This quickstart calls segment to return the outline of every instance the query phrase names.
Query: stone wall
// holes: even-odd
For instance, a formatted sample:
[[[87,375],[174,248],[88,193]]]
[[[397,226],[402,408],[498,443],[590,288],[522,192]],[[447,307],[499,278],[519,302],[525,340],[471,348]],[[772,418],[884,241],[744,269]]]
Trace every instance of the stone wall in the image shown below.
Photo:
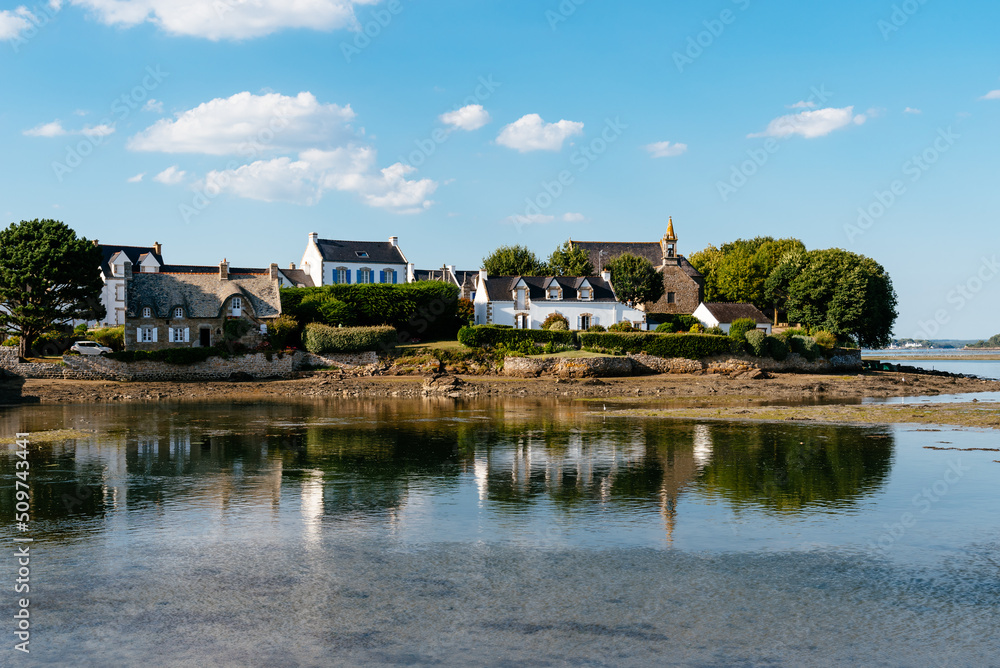
[[[331,366],[346,367],[371,366],[378,362],[377,353],[315,355],[301,351],[290,353],[255,353],[227,359],[215,357],[190,365],[177,365],[164,362],[142,361],[127,363],[100,356],[65,355],[62,363],[21,363],[15,348],[0,348],[0,369],[7,374],[23,378],[42,379],[103,380],[128,381],[171,381],[226,380],[232,377],[269,378],[285,378],[294,376],[300,369]]]

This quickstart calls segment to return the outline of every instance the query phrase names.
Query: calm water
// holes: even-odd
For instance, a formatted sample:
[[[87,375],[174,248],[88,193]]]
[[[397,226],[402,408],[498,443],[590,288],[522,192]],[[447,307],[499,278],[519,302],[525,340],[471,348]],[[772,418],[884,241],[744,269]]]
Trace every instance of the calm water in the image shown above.
[[[884,359],[887,363],[903,365],[932,370],[944,371],[949,373],[973,375],[983,378],[1000,379],[1000,360],[973,359],[973,355],[996,354],[996,351],[980,351],[946,350],[919,350],[863,351],[864,359],[877,359],[886,355],[899,359]],[[927,359],[928,355],[938,359]],[[940,359],[945,356],[949,359]]]
[[[545,402],[467,403],[396,400],[306,404],[65,406],[0,409],[0,435],[32,432],[32,653],[17,665],[391,665],[972,666],[1000,664],[1000,453],[924,449],[998,447],[995,432],[689,422],[606,417],[588,404]],[[0,459],[0,507],[12,518],[14,458],[7,449]],[[78,429],[71,437],[40,443],[45,430]],[[9,557],[13,532],[7,520],[0,535]],[[5,584],[4,610],[14,611],[14,597]],[[15,561],[7,557],[3,571],[12,583]]]

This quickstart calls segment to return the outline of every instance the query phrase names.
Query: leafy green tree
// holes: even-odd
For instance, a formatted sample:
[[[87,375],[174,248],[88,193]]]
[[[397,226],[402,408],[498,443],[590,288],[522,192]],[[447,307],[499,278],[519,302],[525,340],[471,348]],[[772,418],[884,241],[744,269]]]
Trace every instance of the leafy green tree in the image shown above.
[[[551,274],[557,276],[595,276],[594,268],[589,259],[589,253],[580,247],[573,248],[568,240],[558,247],[550,256],[548,260],[548,269]]]
[[[612,284],[619,301],[633,307],[649,302],[655,302],[663,297],[665,290],[662,276],[647,259],[629,253],[625,253],[609,261],[607,268],[611,273]]]
[[[106,315],[99,298],[104,285],[100,275],[101,252],[98,247],[84,238],[78,238],[71,228],[59,221],[37,219],[13,224],[0,232],[0,327],[8,333],[20,335],[20,356],[27,356],[36,337],[74,319],[99,320]]]
[[[839,249],[830,249],[809,252],[789,259],[776,271],[769,283],[769,294],[778,297],[786,295],[785,305],[789,319],[815,329],[824,329],[842,339],[854,338],[862,347],[881,348],[891,343],[891,332],[897,316],[897,297],[890,277],[882,266],[870,258]]]
[[[516,246],[503,246],[497,249],[483,260],[483,268],[492,276],[535,276],[548,274],[547,268],[530,249],[524,246],[514,245]]]
[[[696,269],[705,276],[705,301],[749,302],[765,311],[773,306],[766,293],[766,282],[770,275],[788,255],[805,252],[805,246],[797,239],[775,239],[771,237],[758,237],[749,240],[739,239],[717,248],[710,246],[703,251],[694,254],[688,259]]]

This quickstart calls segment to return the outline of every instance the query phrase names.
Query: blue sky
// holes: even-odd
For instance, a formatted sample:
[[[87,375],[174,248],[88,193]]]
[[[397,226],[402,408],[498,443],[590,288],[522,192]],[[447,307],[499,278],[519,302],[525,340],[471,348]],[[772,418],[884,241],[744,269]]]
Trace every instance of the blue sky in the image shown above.
[[[1000,332],[996,182],[1000,110],[1000,5],[985,2],[936,0],[815,2],[724,0],[697,3],[553,1],[349,0],[43,0],[0,9],[0,130],[6,159],[0,165],[0,210],[8,221],[51,216],[102,242],[143,245],[161,241],[169,262],[215,264],[224,257],[240,265],[299,262],[309,231],[330,238],[384,239],[396,234],[407,256],[423,269],[449,264],[472,269],[498,244],[523,243],[544,257],[564,239],[657,240],[673,215],[683,254],[744,236],[796,236],[810,248],[840,247],[871,256],[888,268],[900,297],[899,336],[978,338]]]

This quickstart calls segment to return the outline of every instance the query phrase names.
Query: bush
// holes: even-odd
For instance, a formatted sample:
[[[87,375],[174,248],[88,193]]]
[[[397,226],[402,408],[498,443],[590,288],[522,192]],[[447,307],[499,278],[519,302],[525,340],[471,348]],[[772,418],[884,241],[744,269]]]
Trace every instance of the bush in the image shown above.
[[[223,327],[224,341],[230,343],[237,341],[248,333],[252,327],[248,321],[241,319],[234,319],[230,320],[226,320]]]
[[[19,336],[11,336],[5,340],[3,342],[1,345],[5,347],[18,347],[20,342]]]
[[[783,339],[775,336],[767,336],[765,339],[765,347],[768,356],[777,361],[784,361],[790,352],[788,346]]]
[[[398,335],[395,328],[389,326],[373,327],[350,327],[336,328],[316,323],[310,323],[305,329],[303,339],[305,348],[311,353],[351,353],[369,351],[389,350],[393,348],[398,341]]]
[[[693,326],[702,324],[697,318],[691,315],[681,314],[652,314],[650,318],[658,321],[663,325],[669,324],[674,326],[674,332],[683,332],[690,331]]]
[[[604,326],[597,324],[593,324],[585,331],[590,332],[607,332],[606,328]]]
[[[623,321],[612,325],[608,327],[608,332],[617,332],[619,333],[634,332],[636,331],[632,324],[628,322]]]
[[[675,333],[676,329],[676,325],[671,322],[664,322],[656,327],[655,332],[663,334]]]
[[[558,313],[553,313],[546,317],[541,326],[543,330],[555,329],[561,331],[565,331],[570,329],[568,319]],[[553,327],[557,323],[564,325],[561,327]]]
[[[764,357],[767,353],[765,345],[766,334],[762,331],[755,328],[754,330],[746,332],[745,337],[751,351],[754,356],[760,357]]]
[[[81,323],[75,327],[73,332],[74,336],[84,338],[82,337],[86,337],[88,330],[88,325],[85,323]]]
[[[269,342],[273,348],[280,349],[299,345],[301,341],[298,321],[293,317],[286,315],[282,315],[276,319],[272,320],[267,323],[267,330]]]
[[[468,299],[463,298],[458,301],[457,312],[456,316],[461,326],[465,326],[473,324],[475,317],[475,303]]]
[[[724,332],[720,326],[716,325],[709,328],[705,329],[704,333],[715,336],[727,336],[726,332]],[[692,334],[694,331],[692,328]]]
[[[128,363],[143,361],[154,361],[180,365],[187,365],[201,362],[213,356],[227,358],[231,356],[227,349],[213,347],[187,347],[183,348],[174,348],[152,351],[133,351],[115,352],[104,355],[108,358]]]
[[[526,342],[532,344],[545,344],[551,342],[575,348],[577,344],[577,336],[575,332],[555,330],[532,330],[486,325],[463,328],[458,333],[458,341],[471,348],[497,348],[502,345],[512,349]]]
[[[829,351],[836,347],[838,341],[837,336],[830,332],[826,331],[818,331],[813,336],[814,339],[819,346]]]
[[[808,330],[800,328],[792,328],[785,330],[776,336],[780,337],[787,343],[794,336],[808,336]]]
[[[617,353],[644,353],[665,358],[680,358],[697,359],[730,353],[731,342],[726,338],[694,334],[660,334],[643,332],[625,333],[584,333],[579,336],[583,348],[594,352]]]
[[[822,354],[820,349],[815,340],[806,336],[792,336],[788,341],[791,351],[800,355],[810,362],[819,358]]]
[[[115,327],[106,327],[93,330],[87,333],[88,337],[101,345],[111,348],[115,352],[124,350],[124,325]]]
[[[568,325],[561,321],[555,321],[550,325],[549,329],[553,331],[568,331],[569,329]]]
[[[688,333],[697,334],[706,333],[703,324],[697,323],[691,326]],[[717,329],[720,334],[724,334],[720,328],[712,328]],[[714,333],[713,331],[708,333]]]

